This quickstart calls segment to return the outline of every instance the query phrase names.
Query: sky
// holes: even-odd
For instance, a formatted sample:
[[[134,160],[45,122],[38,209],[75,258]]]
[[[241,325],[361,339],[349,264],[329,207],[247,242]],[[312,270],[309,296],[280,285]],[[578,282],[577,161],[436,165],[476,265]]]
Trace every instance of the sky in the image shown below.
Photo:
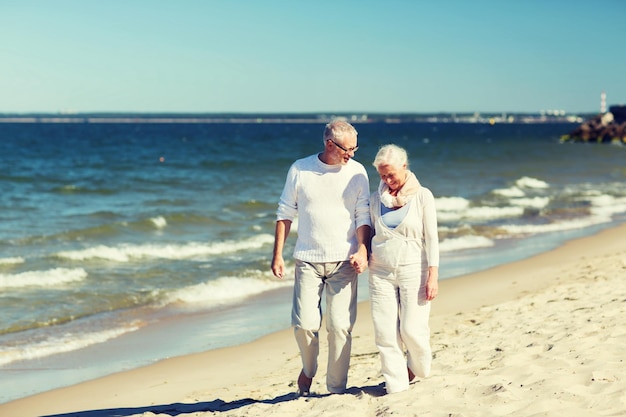
[[[601,93],[605,90],[608,104],[626,104],[626,0],[357,0],[280,0],[0,0],[0,113],[59,112],[249,113],[294,113],[339,112],[372,113],[495,112],[536,112],[561,109],[569,113],[599,113]]]

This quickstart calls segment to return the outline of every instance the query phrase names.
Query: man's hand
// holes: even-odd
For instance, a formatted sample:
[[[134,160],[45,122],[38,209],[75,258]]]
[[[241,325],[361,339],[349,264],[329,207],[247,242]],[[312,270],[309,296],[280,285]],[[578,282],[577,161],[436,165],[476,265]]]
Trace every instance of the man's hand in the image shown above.
[[[273,273],[276,278],[282,279],[284,278],[285,270],[285,266],[284,259],[280,256],[275,256],[272,260],[271,268]]]

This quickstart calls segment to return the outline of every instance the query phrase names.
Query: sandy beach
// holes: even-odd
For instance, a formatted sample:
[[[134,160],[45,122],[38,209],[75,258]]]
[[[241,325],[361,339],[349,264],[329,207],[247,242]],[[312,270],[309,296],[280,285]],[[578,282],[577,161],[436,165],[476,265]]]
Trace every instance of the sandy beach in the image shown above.
[[[557,249],[523,260],[462,277],[441,281],[439,298],[434,301],[431,319],[432,344],[434,353],[433,374],[429,379],[417,379],[406,392],[385,396],[368,303],[361,303],[355,330],[348,392],[343,395],[329,395],[325,388],[326,345],[324,331],[319,373],[313,381],[311,397],[297,397],[295,383],[301,364],[291,329],[272,334],[249,344],[164,360],[156,364],[24,398],[0,405],[0,417],[54,416],[72,417],[139,416],[359,416],[626,416],[626,223],[592,236],[572,241]]]

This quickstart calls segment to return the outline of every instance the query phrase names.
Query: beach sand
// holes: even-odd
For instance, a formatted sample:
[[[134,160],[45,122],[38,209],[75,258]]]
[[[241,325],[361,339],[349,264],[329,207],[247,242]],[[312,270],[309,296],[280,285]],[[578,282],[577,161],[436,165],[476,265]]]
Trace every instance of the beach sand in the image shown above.
[[[326,340],[322,330],[320,368],[312,386],[313,396],[297,398],[295,380],[302,366],[291,329],[272,334],[249,344],[164,360],[152,365],[28,397],[0,405],[0,417],[51,416],[75,417],[134,416],[377,416],[626,416],[626,228],[625,224],[595,235],[572,241],[559,248],[527,259],[458,278],[440,281],[440,295],[433,303],[431,329],[434,357],[432,377],[413,382],[408,391],[385,396],[368,303],[361,303],[355,328],[348,391],[345,395],[328,395],[325,388]]]

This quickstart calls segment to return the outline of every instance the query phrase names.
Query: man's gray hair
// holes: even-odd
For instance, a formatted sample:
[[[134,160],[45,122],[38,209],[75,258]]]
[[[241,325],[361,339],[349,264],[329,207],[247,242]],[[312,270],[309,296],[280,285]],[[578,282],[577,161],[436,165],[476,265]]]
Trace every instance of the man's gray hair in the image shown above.
[[[323,137],[323,142],[325,143],[329,140],[340,141],[347,136],[352,136],[357,137],[358,133],[354,127],[349,123],[345,121],[341,120],[335,120],[328,123],[325,127]]]

